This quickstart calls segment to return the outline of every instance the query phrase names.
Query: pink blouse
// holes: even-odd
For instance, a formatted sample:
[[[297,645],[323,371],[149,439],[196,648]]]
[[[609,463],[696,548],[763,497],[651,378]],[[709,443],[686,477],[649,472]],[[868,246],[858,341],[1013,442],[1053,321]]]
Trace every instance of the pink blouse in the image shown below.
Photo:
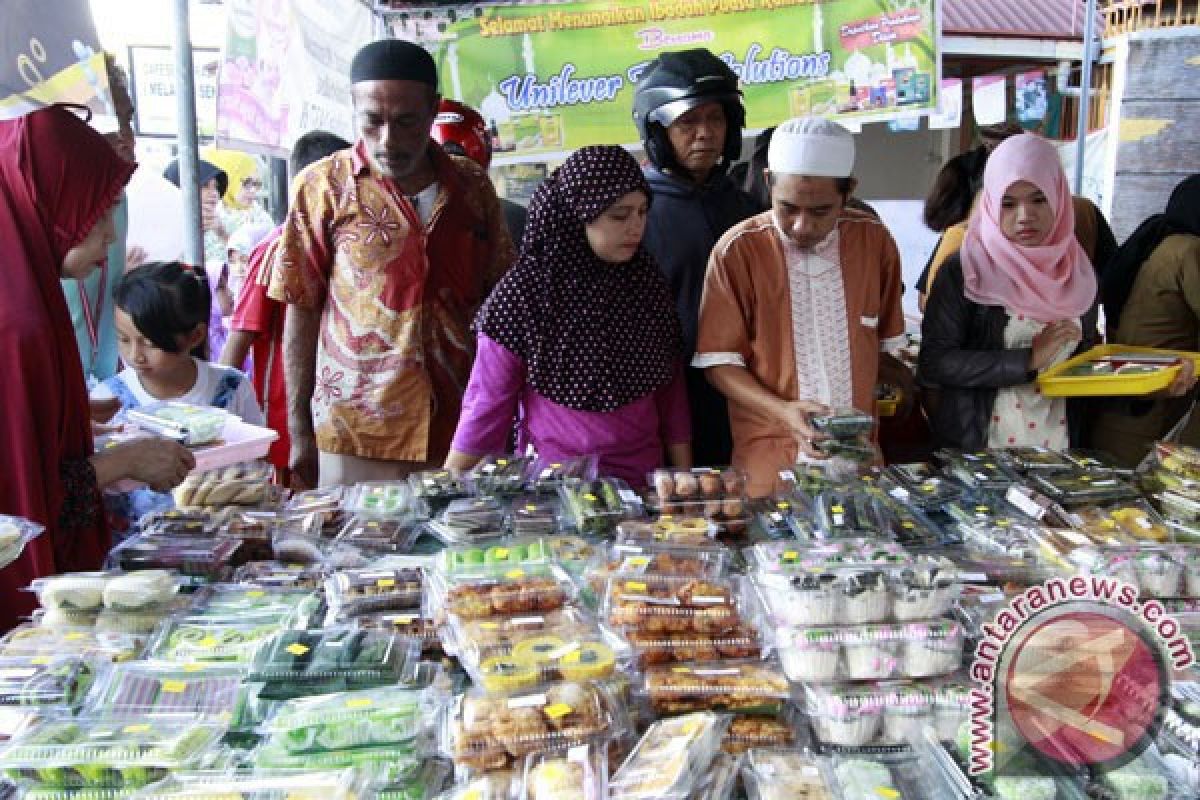
[[[598,455],[600,475],[621,478],[635,487],[644,487],[648,473],[662,465],[664,443],[679,444],[691,441],[691,423],[681,365],[669,384],[612,412],[581,411],[562,406],[538,394],[526,382],[526,366],[520,358],[487,336],[479,334],[477,353],[462,404],[462,411],[451,449],[471,455],[505,452],[515,420],[518,453],[531,446],[543,460],[553,461],[583,455]]]

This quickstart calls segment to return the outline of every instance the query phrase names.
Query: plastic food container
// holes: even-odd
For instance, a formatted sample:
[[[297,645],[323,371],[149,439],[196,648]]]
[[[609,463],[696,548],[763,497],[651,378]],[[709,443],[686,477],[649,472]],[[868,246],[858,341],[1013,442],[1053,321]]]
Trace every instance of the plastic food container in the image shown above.
[[[196,766],[202,757],[220,741],[221,727],[193,721],[154,719],[108,720],[81,718],[46,721],[32,727],[0,751],[0,766],[10,779],[22,786],[58,788],[135,788],[160,780],[170,772]]]
[[[667,574],[714,578],[720,577],[727,572],[730,558],[730,551],[722,546],[685,546],[656,542],[640,543],[615,543],[610,548],[607,561],[601,566],[588,572],[589,583],[599,592],[603,592],[609,578],[613,575]]]
[[[899,783],[888,766],[878,760],[862,758],[846,758],[836,761],[834,768],[838,789],[842,800],[877,800],[877,798],[903,798],[907,796],[899,787]]]
[[[533,462],[533,458],[510,455],[489,455],[482,459],[469,474],[477,493],[487,496],[500,495],[512,495],[521,493],[525,486],[525,477]]]
[[[569,482],[583,482],[596,480],[598,470],[598,458],[594,456],[581,456],[555,461],[538,459],[530,463],[526,477],[526,485],[529,491],[536,493],[555,493],[559,487]]]
[[[502,543],[484,547],[459,546],[447,548],[437,555],[436,567],[441,574],[451,576],[494,574],[498,571],[536,565],[548,565],[552,559],[548,540],[540,537],[525,537],[508,540]]]
[[[443,632],[447,638],[447,649],[467,659],[477,661],[494,656],[503,656],[511,654],[516,643],[537,637],[556,637],[565,639],[587,631],[596,631],[596,623],[592,618],[577,609],[568,607],[560,610],[516,616],[481,619],[456,619]]]
[[[291,800],[357,800],[365,795],[367,781],[353,770],[322,770],[306,769],[274,772],[259,770],[249,774],[240,774],[229,772],[179,773],[171,776],[136,796],[145,800],[269,800],[276,797]]]
[[[125,412],[124,416],[127,422],[145,431],[174,439],[188,447],[197,447],[214,443],[221,438],[226,424],[232,415],[228,412],[217,408],[196,406],[176,401],[168,401]]]
[[[234,581],[241,584],[251,584],[266,588],[289,587],[310,589],[322,587],[328,570],[324,565],[289,564],[271,561],[259,561],[245,564],[236,570],[233,577]]]
[[[566,518],[580,534],[600,536],[610,534],[621,521],[642,516],[643,512],[642,500],[625,482],[617,479],[602,479],[593,481],[567,484],[560,487],[559,494]]]
[[[359,483],[348,491],[343,501],[343,508],[350,513],[369,516],[400,517],[413,514],[415,510],[413,493],[408,481],[375,481]]]
[[[951,525],[950,530],[945,530],[917,507],[908,505],[899,501],[890,494],[877,500],[876,508],[884,528],[894,540],[907,547],[918,548],[928,548],[943,545],[961,543],[961,538]]]
[[[935,692],[931,686],[919,684],[857,685],[822,686],[811,684],[805,687],[805,708],[817,740],[820,744],[837,748],[857,748],[906,744],[910,734],[934,722]]]
[[[848,439],[870,434],[875,424],[875,420],[872,415],[852,408],[833,409],[829,414],[814,415],[810,420],[812,427],[821,434],[838,439]]]
[[[510,516],[513,532],[519,536],[550,535],[558,532],[560,528],[561,507],[556,495],[548,495],[527,494],[515,497],[510,508]]]
[[[260,730],[276,744],[291,754],[335,751],[354,748],[404,744],[433,733],[436,720],[444,705],[446,696],[432,689],[410,689],[395,687],[381,688],[326,694],[289,700],[283,703]]]
[[[0,706],[42,707],[59,706],[74,710],[80,705],[91,688],[100,668],[77,656],[67,656],[51,659],[27,656],[23,658],[7,658],[0,660]]]
[[[355,548],[367,556],[375,557],[409,552],[422,522],[413,518],[393,517],[356,517],[347,522],[335,540],[337,544]]]
[[[1068,520],[1073,527],[1085,534],[1097,544],[1117,545],[1143,542],[1164,543],[1172,538],[1171,530],[1145,501],[1138,500],[1106,507],[1087,506],[1074,509],[1068,515]]]
[[[232,505],[261,506],[272,504],[277,496],[272,484],[273,469],[267,462],[242,462],[216,469],[193,472],[172,492],[176,505],[182,508],[201,506],[228,506]]]
[[[430,657],[437,657],[441,654],[442,646],[438,631],[438,624],[433,618],[418,610],[372,612],[354,617],[347,624],[358,630],[368,630],[394,634],[419,640],[423,654]]]
[[[745,532],[750,516],[746,499],[746,479],[744,473],[732,467],[722,468],[700,468],[689,470],[659,469],[648,476],[648,483],[654,488],[649,497],[649,506],[664,516],[706,519],[716,525],[719,531],[735,535]]]
[[[710,762],[717,753],[728,720],[720,715],[709,713],[694,713],[654,722],[610,780],[610,799],[615,800],[687,800],[702,779]]]
[[[325,584],[325,594],[330,607],[327,623],[342,621],[366,613],[420,608],[423,596],[424,574],[419,568],[397,568],[391,569],[373,568],[369,569],[338,571],[328,578]]]
[[[506,512],[505,505],[493,497],[468,497],[451,501],[442,514],[441,521],[449,530],[450,536],[447,540],[448,544],[469,541],[484,534],[495,535],[503,530]]]
[[[1191,359],[1195,364],[1200,358],[1200,354],[1187,352],[1114,344],[1108,344],[1095,347],[1045,371],[1038,376],[1037,383],[1043,394],[1048,397],[1113,396],[1137,396],[1151,394],[1168,387],[1177,375],[1184,359]]]
[[[626,730],[626,723],[618,711],[614,700],[600,684],[561,683],[540,688],[535,692],[506,696],[493,696],[473,689],[461,697],[452,713],[447,715],[445,736],[446,752],[458,765],[481,770],[511,769],[532,753],[561,750],[574,745],[605,740]]]
[[[630,520],[619,523],[616,528],[618,543],[663,543],[684,546],[710,546],[720,531],[720,527],[703,516],[685,516],[663,515],[654,521]]]
[[[125,541],[112,550],[108,558],[112,565],[127,572],[150,570],[172,570],[188,577],[193,582],[218,582],[226,579],[232,574],[232,569],[241,563],[239,556],[243,544],[240,540],[228,538],[204,539],[192,537],[157,537],[136,537]]]
[[[824,538],[832,539],[854,537],[879,537],[884,529],[876,504],[876,499],[860,491],[828,491],[818,496],[815,507],[818,527]]]
[[[163,625],[146,649],[154,658],[178,663],[213,662],[247,663],[252,659],[257,648],[280,629],[280,623],[274,620],[266,622],[209,620],[201,618],[175,618]]]
[[[41,661],[48,663],[64,656],[78,656],[89,660],[119,662],[135,659],[141,654],[145,638],[121,632],[43,627],[22,625],[10,631],[0,639],[0,659],[29,658],[34,665]]]
[[[1019,476],[1011,469],[994,453],[987,451],[970,453],[955,451],[938,451],[937,456],[945,461],[948,474],[962,482],[967,487],[985,491],[1003,491],[1013,484],[1021,482]]]
[[[43,608],[67,611],[96,611],[105,608],[121,611],[137,611],[166,606],[172,601],[179,587],[179,578],[171,572],[160,570],[147,570],[128,574],[96,572],[86,573],[68,573],[36,579],[31,585]]]
[[[749,800],[835,800],[830,786],[830,765],[823,758],[794,749],[769,748],[752,750],[746,756],[742,771],[742,776]]]
[[[923,622],[879,624],[837,627],[783,629],[776,632],[776,647],[784,670],[790,680],[798,682],[825,683],[841,680],[886,680],[902,678],[924,678],[948,674],[960,668],[963,660],[964,635],[961,626],[952,619]]]
[[[635,659],[641,668],[653,665],[699,661],[713,661],[726,658],[744,659],[761,657],[763,650],[760,634],[756,628],[746,625],[741,625],[727,631],[709,634],[690,632],[677,633],[665,632],[626,631],[624,635],[634,652]]]
[[[1030,474],[1043,473],[1072,472],[1077,471],[1077,465],[1063,453],[1039,446],[1029,446],[1027,447],[1010,447],[1000,451],[1002,458],[1012,467],[1020,472]]]
[[[214,584],[200,589],[192,596],[192,603],[188,613],[189,617],[210,619],[215,622],[242,622],[249,618],[256,620],[277,619],[282,624],[294,624],[298,627],[306,627],[308,623],[316,619],[323,606],[321,595],[309,589],[272,587],[263,587],[252,584]]]
[[[312,693],[311,688],[316,687],[329,691],[368,688],[394,683],[412,683],[420,655],[420,644],[415,640],[390,634],[340,628],[318,631],[285,631],[275,636],[258,649],[248,674],[249,680],[283,685],[282,689],[294,688],[303,693]]]
[[[482,619],[491,617],[551,611],[561,608],[575,596],[575,589],[568,574],[557,565],[533,565],[515,568],[500,567],[490,575],[454,576],[434,575],[434,590],[427,599],[431,611],[441,609],[465,619]]]
[[[747,563],[760,574],[786,574],[807,573],[817,570],[836,570],[906,566],[914,559],[902,546],[896,543],[866,538],[848,538],[813,544],[786,541],[764,542],[755,545],[746,551]]]
[[[539,685],[561,681],[580,682],[610,678],[620,665],[628,661],[628,647],[611,638],[604,638],[599,631],[586,629],[567,634],[536,634],[512,641],[506,652],[481,648],[474,642],[460,641],[459,656],[474,684],[491,693],[509,693],[525,691]]]
[[[0,567],[8,565],[17,559],[23,551],[26,544],[44,532],[44,527],[23,518],[9,515],[0,515]]]
[[[1115,476],[1083,472],[1040,474],[1031,477],[1031,486],[1062,505],[1071,507],[1083,504],[1104,503],[1137,498],[1138,494],[1132,485]]]
[[[136,662],[115,666],[89,699],[88,710],[92,714],[130,716],[182,714],[192,718],[211,715],[231,714],[236,707],[242,683],[243,670],[238,667],[221,665],[180,665],[150,662]]]
[[[422,500],[431,507],[441,507],[455,499],[467,497],[470,493],[466,480],[454,471],[446,470],[428,470],[414,473],[409,476],[409,484],[414,496]]]
[[[742,622],[742,587],[738,581],[726,579],[697,579],[684,576],[648,574],[635,576],[616,576],[610,580],[603,607],[604,617],[616,628],[649,633],[688,633],[711,634],[732,631]]]
[[[522,783],[521,800],[565,800],[570,797],[579,800],[606,800],[608,780],[608,757],[607,748],[585,744],[555,752],[530,754],[525,760]]]
[[[793,713],[786,711],[783,715],[777,717],[753,715],[734,715],[722,741],[722,750],[726,753],[739,756],[751,750],[760,750],[764,748],[785,748],[794,746],[799,738]]]
[[[744,714],[776,715],[782,712],[790,696],[789,684],[778,664],[772,660],[728,660],[677,665],[649,667],[644,671],[641,690],[655,714],[675,714],[693,711],[726,711]]]

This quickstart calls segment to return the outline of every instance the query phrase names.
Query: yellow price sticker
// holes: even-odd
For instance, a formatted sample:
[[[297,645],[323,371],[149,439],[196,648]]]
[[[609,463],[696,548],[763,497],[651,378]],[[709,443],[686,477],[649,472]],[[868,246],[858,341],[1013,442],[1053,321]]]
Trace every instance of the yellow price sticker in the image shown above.
[[[32,659],[31,663],[35,665],[46,665],[50,663],[51,659],[46,656],[39,656]]]
[[[783,553],[782,560],[787,561],[794,561],[798,559],[798,552],[796,551],[790,550]]]
[[[525,506],[525,510],[530,513],[538,511],[538,506],[534,504],[530,503]]]
[[[627,591],[644,591],[647,589],[647,585],[642,582],[627,582],[625,585]]]
[[[835,504],[830,509],[832,513],[840,514],[844,512],[844,507],[839,504]]]
[[[407,614],[405,615],[399,615],[392,618],[393,625],[400,626],[411,624],[416,618],[416,616],[412,614]]]
[[[124,727],[123,732],[132,734],[149,732],[152,727],[148,724],[135,724]]]
[[[513,580],[520,579],[525,577],[525,572],[519,569],[515,569],[509,571],[505,573],[505,577]]]
[[[164,693],[176,694],[181,693],[186,690],[187,684],[183,681],[173,680],[163,681],[161,688]]]
[[[781,501],[776,504],[777,509],[782,511],[790,509],[790,504],[786,502]]]
[[[543,709],[543,713],[548,717],[552,719],[559,719],[572,713],[573,709],[570,705],[563,703],[557,703],[547,706]]]
[[[198,647],[209,649],[214,647],[218,644],[218,640],[214,637],[210,635],[200,640],[196,643]]]
[[[504,467],[508,465],[508,461],[505,459],[498,459],[496,463],[499,467]]]
[[[185,672],[192,673],[200,671],[204,669],[204,665],[195,662],[191,662],[183,665],[183,669]]]
[[[304,644],[298,643],[294,643],[285,648],[286,652],[287,652],[298,657],[304,655],[309,652],[310,648]]]
[[[83,639],[87,636],[84,632],[77,631],[66,634],[65,639],[68,641],[75,641]]]
[[[373,701],[369,698],[351,698],[346,701],[346,707],[352,709],[358,709],[367,708],[373,705]]]
[[[508,559],[510,554],[508,548],[497,548],[494,552],[495,558],[500,559]]]
[[[906,520],[901,523],[902,527],[906,529],[911,529],[915,528],[914,523],[908,520]]]
[[[265,596],[265,591],[258,590],[247,591],[246,596],[250,598],[260,598]]]
[[[877,787],[876,792],[879,796],[887,799],[888,800],[894,800],[901,797],[900,792],[890,787]]]
[[[627,562],[631,567],[642,568],[647,567],[650,563],[650,559],[645,556],[636,556],[628,559]]]
[[[396,586],[396,580],[393,578],[381,578],[376,581],[378,588],[390,588]]]
[[[595,494],[591,493],[585,493],[582,497],[589,502],[597,502],[598,498]]]

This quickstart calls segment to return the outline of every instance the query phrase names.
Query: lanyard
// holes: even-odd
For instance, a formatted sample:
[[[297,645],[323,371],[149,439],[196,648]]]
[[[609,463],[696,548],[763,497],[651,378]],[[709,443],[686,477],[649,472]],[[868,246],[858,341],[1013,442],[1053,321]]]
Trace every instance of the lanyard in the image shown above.
[[[83,312],[85,325],[91,344],[91,358],[89,364],[89,369],[94,368],[96,359],[98,355],[98,325],[103,312],[107,287],[108,260],[106,259],[100,268],[100,278],[94,310],[87,296],[84,281],[77,281],[77,288]]]

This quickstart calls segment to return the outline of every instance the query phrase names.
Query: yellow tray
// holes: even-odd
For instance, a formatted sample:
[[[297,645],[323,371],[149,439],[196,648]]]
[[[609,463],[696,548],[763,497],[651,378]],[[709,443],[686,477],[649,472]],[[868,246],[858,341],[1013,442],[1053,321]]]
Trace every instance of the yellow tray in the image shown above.
[[[1037,382],[1043,395],[1053,397],[1126,396],[1146,395],[1167,388],[1177,375],[1180,367],[1175,365],[1150,373],[1121,375],[1070,376],[1063,374],[1074,367],[1109,356],[1125,353],[1143,355],[1171,356],[1182,359],[1191,359],[1200,372],[1200,353],[1111,344],[1095,347],[1048,370],[1038,377]]]

